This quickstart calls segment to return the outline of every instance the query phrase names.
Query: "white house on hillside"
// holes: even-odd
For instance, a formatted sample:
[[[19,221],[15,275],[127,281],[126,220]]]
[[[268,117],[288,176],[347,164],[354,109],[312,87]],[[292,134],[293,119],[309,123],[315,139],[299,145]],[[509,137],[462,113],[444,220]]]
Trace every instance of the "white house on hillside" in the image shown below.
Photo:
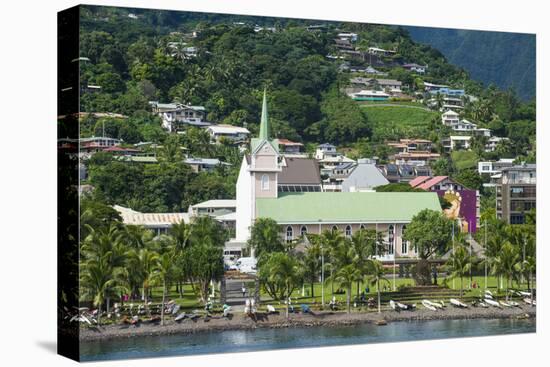
[[[160,116],[162,120],[162,127],[170,132],[176,132],[182,129],[186,125],[201,127],[212,125],[205,120],[206,114],[204,106],[194,106],[175,103],[170,103],[166,104],[153,101],[148,103],[152,106],[152,111]]]
[[[206,129],[210,135],[212,140],[216,142],[220,142],[220,139],[223,138],[229,139],[235,141],[242,141],[247,140],[250,133],[248,129],[241,127],[229,125],[221,125],[212,125],[206,128]]]

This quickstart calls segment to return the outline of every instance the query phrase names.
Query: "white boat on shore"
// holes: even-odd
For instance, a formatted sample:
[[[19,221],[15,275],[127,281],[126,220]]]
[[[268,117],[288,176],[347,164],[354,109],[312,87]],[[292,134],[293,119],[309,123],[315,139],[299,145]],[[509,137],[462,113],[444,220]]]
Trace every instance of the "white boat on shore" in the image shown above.
[[[499,302],[502,306],[510,308],[511,306],[512,308],[511,304],[508,303],[504,301],[499,301]]]
[[[467,308],[468,306],[460,301],[456,299],[452,298],[451,297],[450,302],[453,306],[463,308]]]
[[[429,301],[432,305],[438,309],[443,309],[444,307],[444,305],[442,301]]]
[[[516,294],[520,296],[527,297],[531,297],[531,293],[530,292],[522,291],[516,291]]]
[[[532,300],[531,298],[524,298],[523,300],[526,304],[531,305],[536,305],[536,300]]]
[[[432,311],[437,311],[437,308],[428,300],[422,300],[421,302],[423,306],[427,309],[428,309]]]
[[[486,303],[492,306],[500,308],[502,307],[498,302],[491,299],[486,298],[485,300],[485,304]]]
[[[390,306],[393,310],[398,311],[399,311],[399,309],[396,303],[392,300],[390,300],[389,303]]]

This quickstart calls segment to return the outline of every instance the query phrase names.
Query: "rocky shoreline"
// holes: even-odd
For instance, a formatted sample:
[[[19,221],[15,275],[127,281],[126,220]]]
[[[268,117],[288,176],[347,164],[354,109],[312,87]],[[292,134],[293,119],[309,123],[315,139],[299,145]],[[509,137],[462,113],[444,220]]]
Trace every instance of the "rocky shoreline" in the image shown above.
[[[380,314],[376,312],[356,312],[349,314],[342,312],[318,312],[314,315],[306,314],[291,314],[288,320],[284,314],[259,314],[256,321],[242,314],[234,314],[230,319],[222,318],[211,318],[208,322],[201,318],[194,320],[187,319],[179,323],[172,320],[167,320],[164,326],[142,323],[138,326],[120,325],[110,325],[99,328],[80,328],[80,342],[91,342],[122,338],[130,338],[142,336],[154,336],[203,332],[216,332],[230,330],[249,330],[259,328],[312,327],[321,326],[351,326],[366,323],[376,323],[382,320],[386,322],[410,321],[447,320],[472,319],[480,318],[489,319],[512,318],[536,318],[536,309],[528,306],[501,309],[493,308],[472,308],[462,309],[449,306],[442,310],[434,311],[423,309],[412,311],[384,311]]]

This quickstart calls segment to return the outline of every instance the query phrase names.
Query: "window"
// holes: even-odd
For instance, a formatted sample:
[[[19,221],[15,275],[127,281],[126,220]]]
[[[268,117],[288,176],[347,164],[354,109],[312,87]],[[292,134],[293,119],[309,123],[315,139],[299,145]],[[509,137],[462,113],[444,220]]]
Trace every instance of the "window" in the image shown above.
[[[401,250],[401,254],[407,254],[408,252],[408,245],[409,245],[408,241],[407,241],[403,239],[403,235],[405,234],[406,226],[407,225],[403,225],[402,230],[402,237]]]
[[[361,223],[360,230],[364,230],[365,228],[366,227],[362,224]]]
[[[300,232],[301,232],[301,236],[303,237],[307,235],[307,228],[306,226],[302,226]]]
[[[510,217],[510,224],[524,224],[525,222],[525,216],[522,214],[512,214]]]
[[[347,225],[345,229],[345,233],[346,237],[351,237],[352,235],[352,229],[350,225]]]
[[[338,228],[335,224],[332,228],[333,233],[334,232],[337,232],[338,230]]]
[[[268,175],[264,174],[261,178],[261,190],[264,191],[269,190],[269,179]]]
[[[293,230],[291,226],[288,226],[286,230],[286,242],[291,242],[293,239]]]
[[[392,225],[390,225],[388,229],[388,254],[393,255],[394,253],[394,226]]]

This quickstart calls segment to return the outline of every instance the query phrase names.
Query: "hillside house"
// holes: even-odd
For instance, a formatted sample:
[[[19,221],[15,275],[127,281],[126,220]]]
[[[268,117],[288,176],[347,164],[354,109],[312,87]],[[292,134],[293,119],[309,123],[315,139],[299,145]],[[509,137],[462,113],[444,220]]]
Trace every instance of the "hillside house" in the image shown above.
[[[176,103],[168,103],[166,104],[153,101],[148,103],[152,106],[152,111],[160,116],[162,120],[162,127],[170,132],[175,132],[183,130],[185,126],[193,126],[202,127],[211,126],[210,122],[205,121],[206,113],[204,106],[195,106]]]
[[[407,70],[420,74],[424,74],[426,72],[427,66],[420,65],[415,63],[407,63],[409,64],[404,64],[402,67]]]
[[[231,140],[235,142],[243,141],[247,140],[250,133],[248,129],[241,127],[230,125],[219,124],[221,125],[212,125],[207,127],[206,129],[210,136],[212,141],[219,143],[222,138]]]

